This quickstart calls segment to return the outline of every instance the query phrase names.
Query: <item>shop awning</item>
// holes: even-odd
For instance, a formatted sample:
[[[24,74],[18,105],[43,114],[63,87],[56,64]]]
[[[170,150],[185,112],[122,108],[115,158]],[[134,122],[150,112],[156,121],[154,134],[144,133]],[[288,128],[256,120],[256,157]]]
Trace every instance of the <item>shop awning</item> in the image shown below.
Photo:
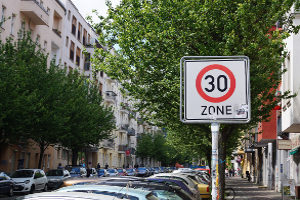
[[[298,148],[295,148],[289,151],[291,152],[288,154],[293,155],[299,152],[299,149],[300,147],[296,147]]]

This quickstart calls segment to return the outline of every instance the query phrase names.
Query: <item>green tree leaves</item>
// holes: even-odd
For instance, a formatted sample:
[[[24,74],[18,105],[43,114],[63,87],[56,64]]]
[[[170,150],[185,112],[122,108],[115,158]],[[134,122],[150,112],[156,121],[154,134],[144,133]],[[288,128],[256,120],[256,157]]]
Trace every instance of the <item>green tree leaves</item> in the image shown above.
[[[24,34],[15,42],[10,39],[0,45],[0,132],[1,134],[0,143],[16,143],[22,140],[32,139],[40,146],[40,157],[39,166],[40,168],[44,152],[48,146],[58,144],[71,149],[75,149],[78,151],[85,147],[97,146],[101,140],[109,137],[111,131],[114,127],[114,119],[113,112],[108,108],[102,105],[102,99],[100,94],[98,88],[76,71],[67,74],[65,70],[61,69],[53,61],[48,66],[48,56],[31,39],[30,34]]]

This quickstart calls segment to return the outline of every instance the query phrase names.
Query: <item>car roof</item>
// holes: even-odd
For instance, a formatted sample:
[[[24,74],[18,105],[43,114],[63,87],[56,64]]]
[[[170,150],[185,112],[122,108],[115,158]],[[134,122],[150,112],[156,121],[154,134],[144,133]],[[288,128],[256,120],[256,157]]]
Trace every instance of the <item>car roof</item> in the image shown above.
[[[146,196],[152,192],[150,191],[138,189],[129,188],[125,187],[102,185],[73,185],[75,186],[70,186],[59,189],[57,191],[65,191],[84,190],[89,190],[87,191],[94,190],[103,191],[120,193],[135,196]]]
[[[15,171],[35,171],[39,170],[44,171],[41,169],[18,169]]]
[[[163,183],[154,182],[144,181],[135,181],[128,183],[130,182],[114,182],[106,181],[108,182],[103,182],[98,184],[108,185],[121,186],[121,187],[128,186],[132,188],[137,188],[135,187],[141,188],[158,189],[164,190],[168,190],[173,189],[167,185]]]
[[[119,200],[121,199],[114,196],[110,196],[101,194],[97,194],[89,193],[87,196],[87,193],[83,192],[44,192],[42,193],[37,193],[29,195],[25,195],[27,196],[17,198],[17,200],[23,200],[21,199],[27,200],[25,199],[32,200],[58,200],[56,199],[65,200]]]

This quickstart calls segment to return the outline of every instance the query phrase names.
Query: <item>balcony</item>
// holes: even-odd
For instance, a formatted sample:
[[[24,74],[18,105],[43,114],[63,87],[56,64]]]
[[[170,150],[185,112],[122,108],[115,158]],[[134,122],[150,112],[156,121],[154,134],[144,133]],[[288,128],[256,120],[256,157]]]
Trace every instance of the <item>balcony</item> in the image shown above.
[[[44,25],[48,26],[49,17],[49,13],[48,12],[38,1],[34,0],[21,0],[20,12],[29,18],[30,18],[33,23],[37,25]]]
[[[112,139],[107,139],[109,140],[105,140],[101,142],[101,147],[104,148],[108,148],[113,149],[115,147],[114,140]]]
[[[120,131],[127,132],[128,130],[129,124],[121,124],[120,129]]]
[[[125,152],[127,149],[127,145],[118,145],[118,151],[125,153]]]
[[[121,105],[120,112],[122,112],[128,114],[129,114],[129,109],[128,111],[129,107],[128,103],[122,103]]]
[[[61,31],[60,31],[57,29],[52,29],[55,34],[61,38]]]
[[[116,99],[117,94],[115,92],[111,91],[106,91],[105,94],[105,100],[108,102],[114,103]]]
[[[135,136],[135,129],[131,128],[130,130],[129,128],[127,132],[128,136]]]

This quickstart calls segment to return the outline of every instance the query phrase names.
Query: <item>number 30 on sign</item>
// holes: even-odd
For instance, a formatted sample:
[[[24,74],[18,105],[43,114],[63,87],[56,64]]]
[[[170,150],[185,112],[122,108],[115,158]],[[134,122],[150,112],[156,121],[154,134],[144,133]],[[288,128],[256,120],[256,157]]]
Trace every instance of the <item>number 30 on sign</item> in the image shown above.
[[[183,57],[181,60],[181,96],[180,113],[181,121],[185,123],[210,123],[214,122],[225,123],[247,123],[250,119],[250,93],[249,70],[249,58],[245,56],[235,56],[231,57]]]

